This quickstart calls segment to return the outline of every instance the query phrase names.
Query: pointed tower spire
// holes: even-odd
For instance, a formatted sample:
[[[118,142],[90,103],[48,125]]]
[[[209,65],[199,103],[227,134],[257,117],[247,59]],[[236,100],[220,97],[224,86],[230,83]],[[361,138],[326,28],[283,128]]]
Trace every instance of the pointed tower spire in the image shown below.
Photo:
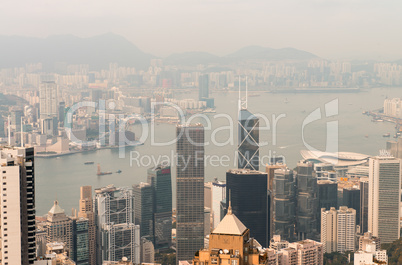
[[[246,110],[248,107],[248,78],[246,75],[246,93],[245,106]]]
[[[241,88],[240,81],[241,83],[240,74],[238,78],[239,85],[239,89],[238,93],[239,91],[238,102],[238,110],[240,113],[241,107]]]
[[[227,214],[230,215],[232,215],[231,199],[231,190],[229,190],[229,201]]]

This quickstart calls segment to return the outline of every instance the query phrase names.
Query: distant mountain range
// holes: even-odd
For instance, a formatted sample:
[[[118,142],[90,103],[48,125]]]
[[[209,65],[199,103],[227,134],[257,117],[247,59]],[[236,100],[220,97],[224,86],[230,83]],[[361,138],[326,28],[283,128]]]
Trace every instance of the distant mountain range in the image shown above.
[[[152,55],[144,53],[128,40],[118,35],[110,33],[87,38],[81,38],[71,35],[50,36],[44,39],[31,37],[9,36],[0,36],[0,67],[8,67],[23,66],[27,63],[34,63],[41,62],[46,66],[52,67],[56,62],[65,62],[69,64],[89,64],[91,69],[109,69],[109,62],[116,62],[123,66],[129,66],[143,68],[149,66]]]
[[[23,66],[27,63],[33,63],[42,62],[47,70],[54,67],[55,63],[62,62],[69,64],[89,64],[91,70],[108,69],[110,62],[115,62],[122,66],[128,66],[143,69],[147,68],[150,64],[150,60],[157,57],[150,54],[145,53],[128,40],[121,36],[110,33],[87,38],[81,38],[71,35],[66,35],[50,36],[46,38],[41,38],[14,36],[0,36],[0,68],[14,67]],[[225,64],[251,60],[256,61],[285,60],[307,60],[318,57],[308,52],[291,48],[275,49],[256,46],[249,46],[241,49],[229,55],[220,57],[206,52],[195,52],[177,53],[164,58],[164,64],[169,65],[180,65],[193,66],[199,64]]]

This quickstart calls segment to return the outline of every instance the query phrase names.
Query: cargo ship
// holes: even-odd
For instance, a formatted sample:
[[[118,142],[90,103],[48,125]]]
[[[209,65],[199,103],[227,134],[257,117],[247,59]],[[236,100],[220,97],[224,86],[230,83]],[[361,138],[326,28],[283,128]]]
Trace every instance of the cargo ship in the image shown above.
[[[98,164],[97,174],[98,176],[105,175],[109,175],[113,173],[111,171],[107,171],[103,172],[101,171],[100,164]]]

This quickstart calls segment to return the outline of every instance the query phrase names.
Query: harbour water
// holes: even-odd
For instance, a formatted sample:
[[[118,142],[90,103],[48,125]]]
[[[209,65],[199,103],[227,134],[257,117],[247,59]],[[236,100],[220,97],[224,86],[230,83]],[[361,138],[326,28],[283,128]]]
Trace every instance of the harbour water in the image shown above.
[[[306,117],[316,109],[320,107],[322,118],[306,125],[304,129],[304,140],[311,146],[324,152],[326,144],[327,122],[338,121],[339,151],[357,152],[372,155],[378,154],[379,149],[384,149],[386,141],[390,138],[384,138],[382,134],[391,133],[391,140],[395,129],[393,124],[384,122],[380,123],[373,123],[370,117],[362,115],[362,111],[382,108],[384,98],[401,97],[402,93],[402,88],[375,88],[355,93],[277,94],[258,92],[258,96],[249,97],[248,108],[253,114],[261,114],[265,116],[270,126],[269,130],[260,130],[260,142],[267,142],[260,150],[260,157],[264,156],[264,164],[270,156],[283,156],[288,166],[293,169],[301,158],[299,150],[306,149],[302,137],[302,124]],[[133,147],[126,147],[124,153],[116,149],[108,149],[65,156],[57,158],[37,158],[35,166],[36,184],[36,205],[37,215],[43,215],[52,207],[54,199],[58,200],[67,213],[71,213],[71,208],[78,208],[79,188],[84,185],[90,185],[94,188],[114,184],[118,186],[129,186],[146,180],[146,170],[159,160],[174,155],[176,147],[174,143],[166,146],[154,145],[151,141],[150,133],[144,145]],[[206,130],[206,140],[211,142],[205,149],[205,155],[210,157],[214,155],[220,156],[227,155],[231,160],[223,166],[213,166],[219,163],[213,162],[207,163],[205,170],[205,180],[225,179],[225,171],[236,166],[235,153],[237,142],[237,120],[238,94],[234,92],[218,92],[211,95],[215,98],[216,113],[207,114],[211,122],[211,130]],[[158,143],[174,141],[176,133],[175,124],[155,124],[155,139]],[[326,117],[325,104],[338,99],[338,115]],[[96,176],[98,162],[101,166],[102,171],[113,171],[112,175]],[[195,98],[199,95],[196,90],[194,93],[180,94],[184,98]],[[216,139],[220,144],[232,139],[228,143],[221,146],[212,145],[212,139]],[[142,129],[140,125],[136,125],[134,130],[140,138]],[[172,167],[172,183],[175,184],[175,168]],[[232,119],[232,123],[226,118],[218,114],[228,114]],[[261,118],[259,127],[266,127],[266,123]],[[202,118],[195,118],[194,122],[198,121],[208,125]],[[94,161],[94,164],[85,165],[85,161]],[[223,129],[212,134],[215,128]],[[138,167],[137,160],[143,164]],[[233,128],[232,137],[229,129]],[[275,129],[273,122],[277,120]],[[260,171],[265,169],[260,165]],[[121,173],[115,172],[121,169]],[[175,186],[172,193],[175,194]]]

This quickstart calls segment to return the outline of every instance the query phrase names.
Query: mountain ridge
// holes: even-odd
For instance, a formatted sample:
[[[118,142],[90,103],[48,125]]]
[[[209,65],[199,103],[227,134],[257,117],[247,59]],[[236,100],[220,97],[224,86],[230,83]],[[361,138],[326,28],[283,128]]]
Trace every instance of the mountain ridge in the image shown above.
[[[0,35],[0,68],[20,67],[28,63],[34,63],[43,62],[45,70],[51,69],[59,62],[64,62],[68,64],[89,64],[91,70],[108,69],[111,62],[115,62],[122,66],[131,67],[135,67],[139,69],[147,69],[150,65],[150,60],[158,57],[142,51],[134,44],[124,37],[113,33],[106,33],[85,38],[69,34],[61,35],[51,35],[45,38],[10,35]],[[199,51],[178,53],[174,53],[162,59],[166,65],[179,65],[194,66],[200,64],[222,65],[236,63],[249,60],[265,61],[278,60],[307,60],[319,57],[311,53],[293,48],[286,48],[276,49],[253,45],[244,47],[232,53],[222,56],[215,55],[207,52]]]

